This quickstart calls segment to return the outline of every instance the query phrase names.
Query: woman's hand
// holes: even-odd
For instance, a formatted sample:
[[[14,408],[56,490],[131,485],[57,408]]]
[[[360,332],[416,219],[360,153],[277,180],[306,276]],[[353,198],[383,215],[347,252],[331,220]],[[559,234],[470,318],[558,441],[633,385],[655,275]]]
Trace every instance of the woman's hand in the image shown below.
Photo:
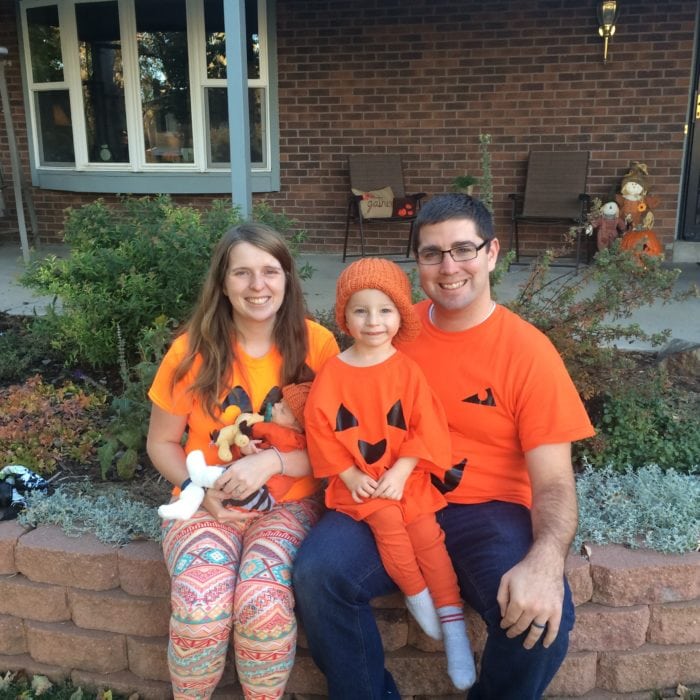
[[[280,462],[276,453],[272,450],[263,450],[257,453],[245,456],[231,464],[215,483],[213,488],[214,494],[220,501],[227,499],[242,500],[256,492],[274,475],[280,473]]]
[[[235,508],[231,509],[224,506],[219,496],[221,492],[210,489],[206,491],[202,506],[217,522],[232,522],[242,525],[251,518],[259,514],[259,511],[253,511]]]

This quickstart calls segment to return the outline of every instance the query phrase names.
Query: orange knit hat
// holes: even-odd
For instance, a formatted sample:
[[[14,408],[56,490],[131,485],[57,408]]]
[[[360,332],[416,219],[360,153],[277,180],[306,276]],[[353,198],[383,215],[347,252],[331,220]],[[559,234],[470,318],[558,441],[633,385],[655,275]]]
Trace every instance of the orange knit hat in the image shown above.
[[[401,322],[396,338],[400,341],[410,341],[416,338],[420,331],[421,323],[412,305],[410,281],[404,272],[397,264],[383,258],[362,258],[345,268],[337,280],[335,313],[337,325],[344,333],[348,334],[345,313],[347,304],[352,294],[364,289],[376,289],[388,295],[399,311]]]
[[[304,382],[306,383],[288,384],[282,388],[282,396],[299,424],[304,428],[304,408],[311,386],[311,382]]]

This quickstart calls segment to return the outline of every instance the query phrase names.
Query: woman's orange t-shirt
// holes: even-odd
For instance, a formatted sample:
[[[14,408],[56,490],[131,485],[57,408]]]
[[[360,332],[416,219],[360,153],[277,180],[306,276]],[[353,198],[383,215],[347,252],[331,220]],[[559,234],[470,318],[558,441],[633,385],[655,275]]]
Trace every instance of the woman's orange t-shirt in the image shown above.
[[[177,337],[161,363],[149,392],[149,397],[154,404],[168,413],[187,417],[186,441],[184,447],[186,453],[201,449],[208,465],[221,465],[214,442],[219,431],[225,424],[220,418],[228,406],[238,406],[242,412],[264,413],[267,403],[281,399],[280,376],[282,357],[275,346],[263,357],[255,358],[248,355],[237,345],[235,349],[236,360],[229,385],[221,393],[217,408],[217,415],[214,419],[205,411],[199,398],[189,390],[201,365],[201,358],[196,358],[190,371],[172,387],[172,378],[175,370],[187,350],[187,335]],[[306,320],[309,348],[306,360],[310,368],[317,372],[327,360],[338,353],[338,346],[331,332],[315,322]],[[293,489],[294,497],[300,498],[319,490],[320,484],[311,476],[306,476],[303,489],[298,482]]]

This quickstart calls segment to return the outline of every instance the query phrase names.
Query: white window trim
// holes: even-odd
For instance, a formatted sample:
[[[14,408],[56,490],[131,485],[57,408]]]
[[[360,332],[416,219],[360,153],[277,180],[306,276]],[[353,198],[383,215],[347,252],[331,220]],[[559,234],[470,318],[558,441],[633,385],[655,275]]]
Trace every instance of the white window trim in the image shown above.
[[[106,0],[21,0],[19,13],[23,48],[22,60],[26,103],[29,116],[31,140],[29,147],[33,184],[42,187],[77,191],[146,193],[153,192],[223,193],[231,191],[231,166],[210,167],[207,162],[207,149],[205,131],[205,87],[227,87],[226,79],[207,79],[204,45],[204,9],[201,0],[186,0],[191,111],[194,163],[146,163],[142,124],[134,0],[118,0],[122,56],[124,72],[126,121],[129,134],[129,163],[89,163],[80,77],[75,6],[80,2],[98,2]],[[274,43],[268,35],[270,13],[274,11],[273,0],[258,0],[258,30],[260,41],[260,78],[246,80],[249,88],[262,87],[266,94],[263,130],[266,163],[251,166],[253,191],[279,191],[279,142],[273,136],[278,134],[276,105],[271,104],[276,93],[276,71],[270,71],[270,50]],[[41,164],[39,126],[35,95],[40,91],[68,90],[70,103],[76,164]],[[64,74],[62,82],[34,83],[25,10],[42,6],[58,6]]]

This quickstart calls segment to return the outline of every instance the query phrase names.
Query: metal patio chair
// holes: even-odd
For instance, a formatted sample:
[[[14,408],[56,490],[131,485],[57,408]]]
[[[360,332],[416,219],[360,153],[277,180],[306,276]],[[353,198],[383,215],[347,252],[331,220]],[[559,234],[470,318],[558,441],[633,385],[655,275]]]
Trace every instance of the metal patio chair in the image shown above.
[[[524,195],[510,194],[509,198],[513,201],[511,224],[510,249],[515,251],[515,264],[520,263],[520,245],[519,234],[521,225],[527,225],[563,223],[571,226],[584,221],[590,198],[586,193],[586,183],[590,153],[586,151],[530,151]],[[555,261],[553,265],[578,267],[581,261],[584,228],[582,224],[576,235],[574,263]]]
[[[348,160],[351,191],[348,202],[343,254],[343,261],[348,257],[365,257],[365,226],[371,222],[408,224],[408,234],[406,257],[410,256],[414,222],[423,198],[427,196],[426,193],[406,194],[404,184],[402,160],[399,155],[390,154],[368,155],[349,155]],[[390,215],[377,218],[366,216],[361,205],[367,194],[391,187],[393,199]],[[360,243],[360,253],[347,254],[350,230],[353,223],[358,224]],[[353,193],[353,189],[361,194]]]

